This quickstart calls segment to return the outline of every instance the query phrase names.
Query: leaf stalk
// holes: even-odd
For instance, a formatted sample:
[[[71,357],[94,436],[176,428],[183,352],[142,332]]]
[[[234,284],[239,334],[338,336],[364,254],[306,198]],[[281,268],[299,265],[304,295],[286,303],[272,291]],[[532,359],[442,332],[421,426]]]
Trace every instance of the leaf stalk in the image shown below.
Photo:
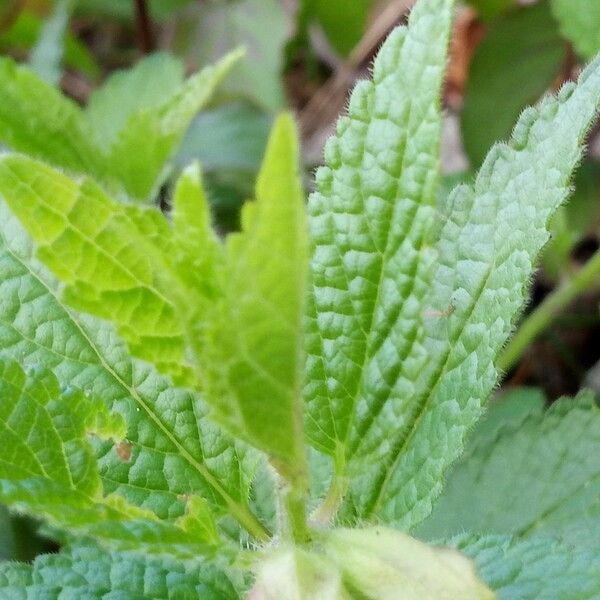
[[[505,372],[511,369],[518,361],[533,341],[550,326],[555,319],[574,299],[600,281],[600,250],[598,250],[588,262],[568,281],[546,297],[542,303],[524,320],[517,332],[499,357],[497,364],[498,370]]]

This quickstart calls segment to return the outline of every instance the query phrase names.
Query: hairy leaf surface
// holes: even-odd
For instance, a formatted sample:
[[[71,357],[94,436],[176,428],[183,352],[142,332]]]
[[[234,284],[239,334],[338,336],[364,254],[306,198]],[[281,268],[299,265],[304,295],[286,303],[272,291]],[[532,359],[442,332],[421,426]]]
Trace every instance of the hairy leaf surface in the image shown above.
[[[432,223],[438,167],[440,124],[440,89],[444,72],[452,2],[448,0],[424,0],[414,8],[407,28],[397,28],[386,41],[374,64],[373,81],[360,82],[351,97],[348,116],[340,118],[336,136],[329,141],[325,153],[327,166],[317,173],[318,192],[311,196],[309,206],[311,233],[315,245],[312,263],[313,296],[308,329],[308,358],[306,396],[310,412],[307,428],[310,439],[321,450],[345,460],[364,433],[377,407],[382,408],[390,397],[404,357],[416,334],[416,319],[426,288],[426,275],[431,267],[432,252],[425,246],[425,236]],[[407,383],[406,395],[412,391],[411,383]]]
[[[525,299],[527,284],[539,251],[548,240],[547,221],[568,194],[570,177],[580,158],[582,142],[600,102],[600,61],[595,61],[583,72],[578,86],[569,84],[556,96],[523,113],[510,143],[494,146],[472,186],[458,186],[441,214],[434,215],[432,206],[437,170],[437,138],[439,131],[438,86],[443,72],[450,5],[437,0],[419,2],[410,18],[408,30],[399,29],[388,39],[375,63],[374,82],[359,85],[326,153],[327,168],[318,175],[319,192],[311,198],[311,223],[315,246],[312,268],[314,291],[308,328],[310,356],[307,376],[308,432],[315,447],[334,456],[339,476],[350,480],[344,517],[375,518],[409,529],[428,515],[434,498],[439,494],[446,469],[461,451],[465,433],[477,419],[496,382],[495,357],[508,337]],[[404,82],[407,71],[416,81]]]
[[[430,513],[432,499],[440,492],[445,469],[462,451],[464,435],[477,419],[497,380],[494,360],[508,337],[526,298],[527,284],[539,252],[549,239],[548,222],[555,210],[568,197],[571,175],[581,156],[582,142],[600,103],[600,60],[596,60],[582,73],[578,85],[568,83],[556,97],[548,97],[538,107],[526,110],[516,127],[510,145],[499,144],[492,149],[472,186],[460,186],[451,195],[436,246],[438,259],[435,272],[420,315],[422,348],[427,359],[418,373],[415,396],[409,406],[407,418],[393,436],[398,441],[390,447],[385,436],[389,419],[383,410],[371,428],[372,438],[366,434],[357,453],[362,470],[380,456],[386,466],[365,487],[378,489],[369,512],[408,527]],[[407,364],[419,350],[418,343],[403,364]]]
[[[0,600],[38,600],[42,598],[83,598],[90,599],[113,598],[151,598],[155,600],[174,600],[198,598],[205,600],[237,600],[239,596],[227,575],[216,567],[152,557],[104,551],[93,544],[81,544],[64,550],[58,554],[42,555],[31,564],[17,563],[0,563]]]

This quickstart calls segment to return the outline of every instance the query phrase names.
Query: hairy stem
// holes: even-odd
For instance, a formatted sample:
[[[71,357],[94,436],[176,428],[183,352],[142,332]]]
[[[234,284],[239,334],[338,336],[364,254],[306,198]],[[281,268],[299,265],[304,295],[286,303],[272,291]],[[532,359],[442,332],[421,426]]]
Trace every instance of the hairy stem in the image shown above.
[[[523,322],[515,335],[501,354],[497,363],[497,368],[502,371],[507,371],[515,365],[527,348],[542,332],[546,330],[557,316],[579,295],[594,285],[600,282],[600,250],[598,250],[590,260],[567,282],[548,295],[545,299]]]

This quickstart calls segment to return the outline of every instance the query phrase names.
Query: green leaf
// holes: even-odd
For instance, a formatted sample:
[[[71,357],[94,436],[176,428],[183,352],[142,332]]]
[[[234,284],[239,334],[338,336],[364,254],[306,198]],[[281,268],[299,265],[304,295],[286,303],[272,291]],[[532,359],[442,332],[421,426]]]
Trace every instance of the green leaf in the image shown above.
[[[570,177],[581,157],[583,140],[600,104],[600,60],[590,64],[580,77],[578,85],[567,84],[556,97],[548,97],[538,107],[526,110],[517,125],[509,145],[499,144],[492,149],[472,186],[461,186],[452,193],[437,244],[438,263],[423,308],[441,313],[451,307],[449,316],[437,318],[421,313],[423,346],[416,345],[407,362],[424,350],[414,398],[406,424],[396,435],[397,445],[383,460],[388,465],[375,488],[380,491],[370,513],[406,526],[416,523],[430,512],[432,499],[438,494],[445,469],[462,451],[464,435],[478,418],[497,381],[494,361],[511,332],[526,299],[527,285],[540,250],[548,241],[548,222],[555,210],[568,197]],[[369,448],[369,439],[365,436],[362,455],[368,461],[383,455],[387,444],[380,436],[375,451]],[[373,432],[385,424],[379,417]]]
[[[133,68],[113,73],[102,86],[91,94],[85,113],[97,137],[97,144],[107,151],[127,124],[128,120],[141,111],[155,110],[164,105],[167,100],[174,95],[184,82],[184,66],[178,59],[166,53],[155,53],[139,61]]]
[[[600,4],[594,0],[551,0],[553,14],[559,23],[562,34],[571,41],[579,54],[587,58],[592,58],[600,49]]]
[[[28,67],[18,66],[9,58],[0,58],[0,141],[17,151],[42,159],[73,173],[88,173],[100,179],[105,177],[104,158],[93,144],[93,134],[77,105],[65,97],[52,86],[41,80]]]
[[[539,537],[527,540],[513,539],[509,536],[475,536],[463,535],[452,542],[454,546],[473,560],[480,576],[497,594],[499,600],[578,600],[597,597],[600,592],[600,559],[597,551],[580,550],[570,545],[551,538]]]
[[[223,86],[224,91],[248,99],[271,114],[285,107],[285,96],[282,84],[283,52],[288,27],[284,8],[278,0],[234,0],[230,2],[191,3],[179,19],[174,44],[175,50],[193,64],[205,64],[212,63],[225,52],[241,46],[247,48],[247,57],[237,65]]]
[[[177,289],[178,282],[169,272],[166,260],[140,231],[127,208],[109,198],[98,186],[88,179],[78,183],[41,163],[25,157],[10,155],[0,159],[0,191],[38,245],[38,256],[65,283],[64,300],[72,307],[113,321],[133,354],[156,364],[160,371],[172,375],[176,382],[191,383],[191,366],[186,361],[186,349],[182,324],[171,299],[164,292]],[[154,223],[158,228],[164,219],[155,209],[147,209],[146,214],[155,214]]]
[[[434,218],[441,123],[440,100],[452,11],[452,0],[422,0],[413,10],[407,28],[397,28],[386,41],[374,64],[373,81],[360,82],[351,97],[348,116],[340,118],[336,135],[328,142],[325,153],[326,166],[317,173],[318,192],[310,196],[309,211],[314,249],[312,263],[313,294],[310,299],[307,332],[308,357],[305,393],[309,411],[306,427],[309,438],[318,449],[335,457],[340,471],[381,409],[392,429],[397,429],[402,421],[388,413],[401,398],[391,391],[401,369],[418,369],[414,359],[402,365],[417,331],[416,315],[420,313],[434,254],[424,241]],[[402,397],[407,397],[414,387],[403,377]]]
[[[254,182],[254,175],[258,170],[262,161],[272,123],[271,117],[264,112],[242,101],[223,105],[211,110],[203,111],[192,123],[182,143],[177,159],[178,164],[186,165],[195,160],[200,160],[204,172],[222,171],[226,173],[236,170],[252,173]]]
[[[465,455],[451,473],[448,483],[431,516],[417,532],[428,539],[446,538],[463,531],[497,534],[511,533],[518,537],[529,537],[542,534],[561,538],[576,546],[585,546],[586,540],[595,541],[600,523],[600,466],[597,459],[600,452],[600,412],[595,405],[591,393],[582,393],[575,400],[563,399],[552,405],[548,411],[542,411],[539,402],[532,406],[525,392],[516,392],[492,408],[471,441]],[[529,404],[530,410],[526,419],[507,418],[507,414],[522,409],[524,404]]]
[[[496,597],[478,580],[472,564],[463,556],[446,548],[429,546],[396,530],[380,527],[366,529],[342,529],[332,531],[325,543],[325,552],[341,571],[349,589],[360,591],[358,597],[375,598],[382,600],[392,600],[398,597],[398,592],[402,589],[402,597],[408,600],[431,600],[443,598],[467,600],[492,600]]]
[[[559,34],[557,25],[552,16],[547,1],[531,6],[517,8],[491,24],[472,61],[465,96],[465,103],[462,115],[462,130],[465,150],[474,167],[480,166],[490,148],[496,141],[508,138],[515,122],[525,107],[535,102],[548,90],[559,74],[566,55],[566,47]]]
[[[241,51],[231,53],[214,66],[207,67],[165,94],[155,79],[146,77],[149,70],[156,70],[156,75],[163,77],[162,85],[171,85],[181,81],[181,65],[162,55],[148,59],[130,72],[118,75],[108,83],[108,90],[97,92],[87,114],[26,68],[16,66],[8,59],[0,60],[0,85],[2,89],[2,101],[0,105],[0,139],[12,149],[49,162],[74,174],[90,175],[115,193],[124,191],[131,199],[147,200],[157,191],[168,171],[168,165],[194,116],[206,103],[216,87],[242,55]],[[139,82],[147,78],[146,87]]]
[[[337,51],[345,56],[349,55],[365,33],[369,12],[373,4],[372,0],[356,0],[352,2],[345,2],[341,0],[304,0],[309,6],[309,10],[323,28],[328,39]]]
[[[256,537],[263,539],[267,534],[248,508],[249,486],[256,462],[254,456],[223,435],[219,429],[206,418],[207,408],[198,396],[190,391],[173,387],[171,380],[158,374],[152,367],[129,356],[125,346],[108,324],[76,314],[59,303],[54,281],[32,256],[31,244],[15,219],[1,202],[0,216],[0,357],[12,358],[26,365],[44,365],[53,371],[60,382],[75,386],[104,401],[111,410],[120,413],[127,424],[127,442],[132,446],[128,461],[120,457],[113,444],[97,444],[95,448],[105,493],[119,493],[128,503],[153,511],[159,518],[173,521],[185,514],[187,497],[198,496],[207,501],[216,520],[229,513]]]
[[[205,357],[207,399],[214,408],[216,417],[233,432],[276,458],[292,474],[304,468],[301,385],[304,356],[301,323],[304,310],[308,248],[303,191],[299,174],[299,153],[296,129],[291,117],[283,114],[274,126],[256,188],[257,201],[245,205],[242,219],[243,231],[228,238],[226,263],[221,274],[223,296],[214,306],[207,319],[208,335]]]
[[[581,144],[600,103],[600,60],[583,72],[578,86],[570,85],[523,114],[510,143],[494,146],[472,186],[458,186],[435,223],[432,207],[435,197],[439,124],[438,88],[444,64],[450,5],[439,0],[424,0],[413,9],[408,31],[400,29],[389,38],[375,64],[374,84],[361,84],[350,102],[350,116],[338,124],[338,137],[329,142],[326,159],[329,167],[318,175],[319,193],[311,198],[312,231],[316,246],[313,259],[314,303],[309,328],[309,351],[307,396],[310,412],[307,428],[315,447],[336,457],[338,488],[351,481],[341,518],[378,519],[409,530],[429,514],[447,468],[461,453],[465,434],[478,418],[497,381],[495,358],[510,334],[524,302],[528,284],[538,253],[548,240],[547,222],[568,194],[571,174],[581,157]],[[414,73],[415,81],[403,81],[407,72]],[[406,98],[407,90],[417,99]]]
[[[65,44],[64,40],[73,8],[76,0],[57,0],[56,4],[51,15],[41,29],[39,38],[30,56],[29,62],[32,69],[43,79],[53,85],[59,84],[62,73],[62,62]]]
[[[138,112],[126,122],[110,152],[109,165],[119,176],[129,194],[134,198],[143,199],[151,195],[161,181],[166,162],[171,158],[196,113],[203,107],[217,86],[241,56],[241,52],[233,52],[214,67],[207,67],[192,77],[165,103],[153,110],[149,109]],[[139,139],[144,139],[145,143],[140,146]]]
[[[171,267],[186,288],[186,293],[175,300],[178,313],[185,316],[185,327],[188,332],[187,338],[194,355],[194,365],[199,382],[204,379],[204,367],[203,360],[208,342],[209,318],[216,302],[222,295],[222,288],[220,283],[221,271],[225,266],[225,256],[224,247],[212,228],[210,210],[203,187],[199,164],[193,164],[184,170],[177,184],[174,195],[172,220],[173,224],[172,247],[163,251],[171,256]],[[160,238],[164,241],[168,234],[163,234]]]
[[[58,554],[50,554],[37,557],[32,564],[16,563],[0,563],[0,600],[38,600],[42,598],[81,598],[92,599],[111,598],[130,599],[142,597],[163,600],[202,598],[202,600],[237,600],[239,597],[227,574],[216,567],[194,562],[174,561],[170,559],[105,551],[95,545],[88,543],[66,548]]]
[[[37,516],[44,516],[51,525],[66,528],[73,534],[90,536],[107,541],[119,548],[137,550],[142,549],[194,556],[220,541],[210,521],[210,515],[196,504],[187,506],[191,512],[172,525],[159,519],[153,512],[127,504],[120,495],[103,496],[97,461],[85,434],[90,434],[122,444],[126,431],[125,421],[118,415],[109,415],[106,405],[100,400],[73,388],[61,390],[57,379],[50,371],[30,369],[27,377],[17,363],[0,361],[0,395],[3,401],[0,411],[0,441],[5,449],[0,462],[0,500],[8,505]]]
[[[215,65],[206,67],[188,79],[162,104],[136,111],[126,121],[110,149],[107,163],[110,172],[117,176],[130,196],[135,199],[144,200],[152,196],[163,181],[168,162],[172,157],[194,117],[208,101],[216,88],[242,56],[243,52],[238,50],[232,52]]]
[[[515,4],[515,0],[468,0],[469,4],[476,8],[482,19],[486,21],[490,21]]]
[[[22,10],[18,17],[7,30],[0,32],[0,46],[3,50],[7,49],[25,51],[29,50],[34,47],[40,36],[44,23],[37,15],[27,10]],[[69,31],[65,31],[64,40],[64,64],[70,68],[78,70],[94,80],[99,79],[100,69],[95,58],[85,45]]]

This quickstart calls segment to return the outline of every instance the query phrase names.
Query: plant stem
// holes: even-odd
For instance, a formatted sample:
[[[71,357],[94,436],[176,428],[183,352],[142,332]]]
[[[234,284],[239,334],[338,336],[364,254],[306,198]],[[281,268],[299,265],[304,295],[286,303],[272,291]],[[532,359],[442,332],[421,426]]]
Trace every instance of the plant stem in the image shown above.
[[[310,537],[307,525],[306,514],[306,494],[304,490],[294,487],[290,487],[286,493],[285,501],[290,538],[296,543],[305,543]]]
[[[259,542],[266,543],[270,540],[270,533],[258,519],[250,510],[239,510],[239,506],[229,504],[229,508],[232,515],[244,529]]]
[[[336,473],[333,477],[332,482],[325,498],[322,503],[312,515],[311,520],[322,526],[326,526],[332,522],[340,507],[347,489],[347,482],[345,478]]]
[[[142,53],[147,54],[153,51],[154,47],[152,28],[148,11],[146,0],[134,0],[137,30],[137,40],[139,49]]]
[[[513,367],[527,348],[542,332],[546,330],[559,313],[566,307],[579,295],[600,281],[600,250],[598,250],[588,262],[567,282],[559,287],[545,298],[543,302],[526,318],[499,358],[497,368],[502,371],[506,371]]]

